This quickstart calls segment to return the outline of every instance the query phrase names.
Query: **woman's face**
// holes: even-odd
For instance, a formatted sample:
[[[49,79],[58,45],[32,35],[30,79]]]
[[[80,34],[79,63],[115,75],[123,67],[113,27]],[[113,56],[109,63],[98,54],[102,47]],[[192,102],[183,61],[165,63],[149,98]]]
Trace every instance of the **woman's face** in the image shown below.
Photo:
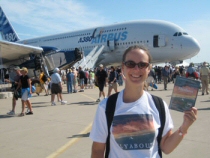
[[[126,79],[126,84],[135,84],[135,86],[142,85],[144,84],[144,82],[147,78],[150,71],[150,70],[149,66],[142,68],[140,68],[136,65],[135,66],[134,68],[129,68],[124,64],[122,64],[122,70],[124,75]],[[134,49],[127,53],[125,60],[125,62],[128,61],[132,61],[136,63],[137,64],[138,63],[142,62],[147,64],[148,62],[149,64],[149,58],[147,54],[144,50],[138,49]]]
[[[26,75],[26,72],[23,70],[21,70],[21,73],[22,75]]]

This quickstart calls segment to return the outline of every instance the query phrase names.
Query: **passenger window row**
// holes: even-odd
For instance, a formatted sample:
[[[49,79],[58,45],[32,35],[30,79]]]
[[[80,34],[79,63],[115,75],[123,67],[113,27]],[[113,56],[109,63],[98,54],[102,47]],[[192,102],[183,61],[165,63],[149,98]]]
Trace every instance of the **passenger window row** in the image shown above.
[[[80,36],[89,36],[92,34],[90,33],[85,33],[83,34],[77,34],[69,36],[57,37],[58,38],[48,39],[43,40],[45,41],[50,41],[62,39],[70,38]],[[115,29],[110,29],[102,31],[102,33],[105,32],[110,32],[117,31],[126,30],[126,28],[117,28]]]
[[[125,27],[126,28],[122,28],[110,29],[102,31],[106,33],[107,32],[109,32],[120,31],[128,29]]]
[[[149,40],[145,41],[138,41],[124,42],[117,42],[116,41],[115,46],[124,45],[128,45],[132,44],[130,45],[135,44],[142,44],[149,43]],[[89,49],[87,48],[92,49],[95,47],[95,46],[96,45],[92,46],[85,46],[81,48],[85,49]],[[67,49],[63,49],[63,51],[70,51],[76,49],[74,48],[71,48]],[[99,45],[99,47],[101,46],[103,45]]]
[[[50,41],[62,39],[70,38],[80,36],[85,36],[92,35],[90,33],[87,33],[83,34],[73,35],[69,36],[59,37],[51,39],[46,39],[43,41]]]
[[[124,42],[117,42],[116,41],[115,46],[123,45],[127,45],[128,43],[128,45],[132,44],[130,45],[135,44],[142,44],[149,43],[149,40],[145,41],[138,41]]]

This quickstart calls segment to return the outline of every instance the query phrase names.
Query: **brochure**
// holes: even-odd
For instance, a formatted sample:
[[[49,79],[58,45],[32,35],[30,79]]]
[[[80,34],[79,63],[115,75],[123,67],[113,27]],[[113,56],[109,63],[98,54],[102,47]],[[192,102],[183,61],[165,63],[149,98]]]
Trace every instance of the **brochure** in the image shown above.
[[[196,100],[199,88],[200,88],[200,81],[195,80],[183,77],[177,76],[176,79],[174,86],[170,103],[169,108],[170,109],[182,112],[191,109],[191,107],[194,107],[195,105]]]

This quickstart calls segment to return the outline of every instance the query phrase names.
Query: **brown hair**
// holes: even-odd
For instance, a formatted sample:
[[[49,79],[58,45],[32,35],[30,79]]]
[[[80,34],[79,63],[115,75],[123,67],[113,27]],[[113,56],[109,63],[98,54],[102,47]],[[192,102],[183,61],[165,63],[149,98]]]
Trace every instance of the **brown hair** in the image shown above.
[[[125,51],[122,58],[122,62],[124,62],[127,54],[129,53],[127,52],[131,52],[129,51],[136,49],[144,50],[147,55],[148,55],[149,59],[149,63],[151,63],[152,59],[151,55],[147,48],[143,47],[145,46],[134,45],[132,46],[131,46],[125,50]]]

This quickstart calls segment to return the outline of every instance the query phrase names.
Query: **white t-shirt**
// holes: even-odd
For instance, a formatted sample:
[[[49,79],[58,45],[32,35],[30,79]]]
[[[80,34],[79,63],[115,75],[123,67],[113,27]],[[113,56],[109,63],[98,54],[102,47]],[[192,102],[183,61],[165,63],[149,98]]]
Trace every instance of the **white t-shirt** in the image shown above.
[[[57,73],[53,73],[51,76],[51,83],[53,83],[57,84],[61,82],[61,78],[59,74]]]
[[[157,137],[158,133],[158,129],[160,125],[159,113],[155,105],[151,95],[148,92],[144,91],[143,95],[137,101],[130,103],[123,103],[123,95],[124,91],[121,91],[118,96],[113,121],[110,130],[111,135],[110,136],[110,149],[109,158],[159,158],[158,149]],[[93,124],[91,134],[90,132],[90,137],[94,142],[105,143],[108,135],[107,128],[107,124],[105,112],[106,105],[107,99],[105,99],[99,104]],[[164,102],[166,116],[166,120],[162,136],[164,136],[169,130],[173,128],[173,124],[168,108],[167,104]]]

